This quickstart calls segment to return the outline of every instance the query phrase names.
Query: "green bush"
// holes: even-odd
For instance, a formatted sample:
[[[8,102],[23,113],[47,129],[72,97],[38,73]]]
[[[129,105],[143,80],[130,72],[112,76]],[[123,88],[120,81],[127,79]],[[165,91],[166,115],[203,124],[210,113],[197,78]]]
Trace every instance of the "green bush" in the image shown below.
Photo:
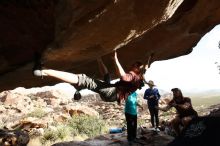
[[[145,119],[137,119],[137,125],[142,125],[146,124],[146,123]]]
[[[107,132],[107,126],[105,121],[96,117],[89,116],[83,115],[79,115],[77,116],[73,116],[70,120],[63,124],[58,124],[53,123],[55,126],[56,124],[56,129],[46,129],[44,134],[41,138],[41,142],[44,146],[45,145],[48,143],[54,142],[57,141],[62,141],[66,138],[77,136],[84,136],[93,137],[105,133],[103,132]]]
[[[58,138],[59,139],[63,140],[71,134],[71,130],[70,127],[66,126],[67,125],[63,125],[59,127],[58,126],[56,133],[56,134]]]
[[[56,141],[58,138],[56,131],[48,129],[46,129],[44,134],[42,138],[41,139],[41,143],[44,144],[48,142],[49,141]]]
[[[44,117],[47,113],[43,110],[40,108],[35,108],[33,111],[27,114],[27,117],[35,117],[40,118]]]
[[[83,115],[77,115],[79,116],[74,116],[68,121],[68,125],[72,128],[74,132],[73,134],[75,137],[76,133],[78,135],[87,135],[89,137],[93,137],[101,134],[107,131],[107,126],[104,120],[100,119],[99,119],[96,117],[89,116]]]
[[[62,141],[66,139],[65,138],[71,135],[71,128],[65,125],[60,125],[62,126],[56,127],[58,128],[53,130],[51,129],[46,129],[44,134],[41,138],[41,140],[40,138],[42,144],[44,144],[54,142],[60,140]]]

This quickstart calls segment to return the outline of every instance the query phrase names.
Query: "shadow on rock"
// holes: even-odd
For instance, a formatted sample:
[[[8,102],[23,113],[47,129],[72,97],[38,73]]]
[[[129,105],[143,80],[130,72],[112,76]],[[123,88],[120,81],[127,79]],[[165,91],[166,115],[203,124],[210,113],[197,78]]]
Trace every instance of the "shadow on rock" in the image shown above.
[[[3,146],[1,145],[6,146],[26,146],[28,143],[30,139],[28,133],[29,132],[18,130],[14,130],[0,129],[0,140],[1,138],[0,145]]]
[[[219,134],[220,132],[220,117],[218,116],[208,116],[206,117],[200,117],[196,119],[193,120],[190,124],[182,133],[182,134],[169,144],[167,145],[170,146],[220,146]]]

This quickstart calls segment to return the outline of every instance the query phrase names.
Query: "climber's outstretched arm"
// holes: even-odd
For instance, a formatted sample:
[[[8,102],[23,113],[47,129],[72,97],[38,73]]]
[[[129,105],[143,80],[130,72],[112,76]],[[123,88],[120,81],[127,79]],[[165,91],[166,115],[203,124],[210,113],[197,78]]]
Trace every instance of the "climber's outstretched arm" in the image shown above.
[[[119,72],[120,76],[124,76],[126,74],[119,61],[117,56],[117,52],[115,51],[114,59],[116,64],[117,70]]]

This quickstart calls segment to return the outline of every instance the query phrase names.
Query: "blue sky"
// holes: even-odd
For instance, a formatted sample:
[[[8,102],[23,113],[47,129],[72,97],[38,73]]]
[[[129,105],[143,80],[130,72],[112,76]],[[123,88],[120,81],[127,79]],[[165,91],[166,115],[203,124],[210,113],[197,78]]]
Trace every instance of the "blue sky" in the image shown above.
[[[145,76],[147,80],[153,80],[158,88],[168,91],[170,91],[171,88],[176,87],[180,88],[185,91],[191,92],[192,91],[202,91],[207,90],[220,89],[220,75],[218,70],[217,65],[220,65],[220,49],[218,48],[218,44],[220,40],[220,25],[218,25],[203,37],[193,49],[191,54],[172,59],[163,61],[158,61],[154,62],[148,70]]]

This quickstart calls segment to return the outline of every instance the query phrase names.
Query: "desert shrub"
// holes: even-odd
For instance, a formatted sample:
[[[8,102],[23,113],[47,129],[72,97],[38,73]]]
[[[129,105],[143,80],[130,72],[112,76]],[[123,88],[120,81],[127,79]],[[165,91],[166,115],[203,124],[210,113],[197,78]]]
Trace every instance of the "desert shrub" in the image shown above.
[[[63,140],[71,134],[71,128],[65,125],[61,125],[60,128],[59,126],[56,132],[56,136],[57,134],[58,139]]]
[[[56,125],[55,128],[51,129],[46,129],[45,132],[41,138],[41,140],[40,140],[43,145],[47,145],[46,144],[64,140],[67,138],[76,136],[80,136],[93,137],[102,134],[107,131],[107,126],[105,121],[96,117],[89,116],[83,115],[76,115],[78,116],[74,116],[69,120],[65,123],[61,124],[53,124]]]
[[[137,119],[137,125],[142,125],[146,124],[146,120],[144,119]]]
[[[46,129],[44,134],[40,140],[42,144],[44,144],[48,142],[49,141],[56,141],[58,138],[58,136],[55,130],[47,129]]]
[[[71,134],[71,128],[65,125],[61,125],[59,126],[55,129],[46,129],[44,134],[43,135],[40,140],[43,145],[57,141],[61,141],[65,140],[65,138],[69,137]]]
[[[33,111],[27,114],[27,117],[33,117],[42,118],[43,117],[47,114],[43,109],[39,108],[35,108]]]
[[[68,122],[68,124],[72,129],[74,133],[72,133],[75,137],[76,133],[78,135],[87,135],[89,137],[93,137],[101,134],[107,131],[107,126],[104,120],[100,119],[99,118],[85,115],[75,115],[77,116],[73,116]]]

